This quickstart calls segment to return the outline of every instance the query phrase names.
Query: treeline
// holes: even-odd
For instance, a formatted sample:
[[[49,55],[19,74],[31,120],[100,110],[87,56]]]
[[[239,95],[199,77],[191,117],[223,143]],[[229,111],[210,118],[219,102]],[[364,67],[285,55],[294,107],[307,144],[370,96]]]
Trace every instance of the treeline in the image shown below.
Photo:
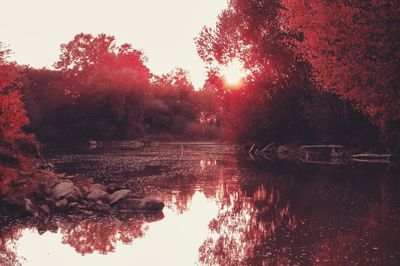
[[[198,52],[204,61],[209,63],[210,71],[209,83],[219,94],[225,112],[224,132],[233,139],[240,142],[317,143],[331,143],[344,144],[364,150],[371,149],[386,149],[394,153],[400,153],[400,116],[399,63],[400,23],[399,2],[387,0],[333,1],[319,0],[303,1],[269,0],[230,0],[228,8],[220,14],[217,24],[212,28],[205,27],[196,39]],[[222,65],[238,59],[243,62],[249,74],[242,88],[230,88],[214,78],[218,70],[213,70],[214,65]]]
[[[399,3],[395,1],[335,1],[315,0],[303,2],[280,0],[230,0],[228,8],[221,13],[215,28],[203,28],[196,40],[199,55],[209,66],[209,75],[201,91],[195,91],[186,72],[180,69],[161,76],[154,76],[145,65],[146,58],[141,51],[133,48],[129,44],[117,45],[113,36],[78,34],[72,41],[61,46],[60,58],[53,70],[19,67],[2,59],[2,66],[13,66],[17,74],[11,81],[3,74],[2,94],[14,99],[14,107],[21,110],[14,116],[2,111],[2,135],[9,134],[12,124],[17,133],[22,126],[43,142],[67,142],[90,139],[107,140],[140,138],[147,135],[169,138],[218,138],[235,142],[318,143],[344,144],[362,149],[384,149],[397,154],[400,150],[400,140],[399,41]],[[227,85],[215,66],[226,64],[233,60],[240,60],[249,73],[240,88]],[[19,101],[21,89],[30,124],[26,118]],[[9,108],[4,100],[3,110]]]
[[[79,34],[70,42],[62,46],[60,59],[55,65],[57,70],[24,68],[20,78],[30,124],[26,129],[34,134],[42,142],[72,142],[91,139],[102,140],[123,140],[140,138],[146,136],[154,136],[158,138],[214,139],[218,137],[218,125],[214,116],[216,109],[215,94],[200,90],[196,92],[185,70],[179,69],[161,76],[154,76],[145,65],[145,58],[141,51],[134,49],[128,44],[117,46],[113,37],[102,34],[95,36],[87,34]]]

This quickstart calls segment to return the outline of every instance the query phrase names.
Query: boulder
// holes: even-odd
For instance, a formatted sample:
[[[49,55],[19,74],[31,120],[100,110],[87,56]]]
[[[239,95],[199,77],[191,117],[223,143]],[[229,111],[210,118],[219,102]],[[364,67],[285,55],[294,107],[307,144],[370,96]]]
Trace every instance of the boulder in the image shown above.
[[[25,211],[29,214],[33,216],[37,216],[38,214],[31,200],[27,198],[25,198],[24,201],[24,205]]]
[[[72,192],[74,189],[74,184],[70,181],[63,181],[55,186],[52,190],[52,196],[55,198],[60,198],[65,196]]]
[[[117,211],[122,210],[137,211],[141,202],[142,201],[138,199],[126,198],[121,200],[115,204],[115,207]]]
[[[89,216],[94,215],[94,212],[89,210],[81,209],[80,208],[79,213],[80,213],[84,215],[88,215]]]
[[[84,197],[88,195],[92,190],[92,186],[86,185],[82,186],[80,186],[80,190],[82,194]]]
[[[43,177],[39,184],[39,188],[42,193],[47,196],[51,195],[53,191],[53,189],[59,182],[59,180],[57,176],[55,175],[51,175]]]
[[[122,199],[115,204],[115,208],[118,210],[141,211],[157,212],[162,210],[164,206],[164,203],[158,199],[151,197],[145,197],[147,198],[140,199],[126,198]]]
[[[106,201],[109,201],[109,194],[106,192],[102,190],[97,189],[93,189],[86,197],[88,200],[95,201],[99,199]]]
[[[55,203],[56,208],[62,210],[63,210],[67,207],[68,203],[67,199],[63,199],[58,201]]]
[[[49,206],[44,204],[40,206],[40,210],[44,213],[50,215],[51,212]]]
[[[113,204],[121,200],[122,199],[127,198],[130,194],[131,196],[131,191],[126,189],[122,189],[124,190],[120,190],[116,191],[110,195],[110,204]]]
[[[147,197],[140,200],[139,209],[149,211],[161,211],[164,207],[164,203],[160,200],[156,198],[151,197]]]
[[[119,190],[122,190],[123,188],[123,187],[114,183],[110,183],[112,184],[107,185],[106,189],[107,193],[111,194]]]
[[[107,212],[112,208],[107,204],[103,203],[101,200],[97,200],[91,207],[92,210],[99,212]]]
[[[48,175],[50,176],[46,176],[42,179],[41,184],[42,185],[43,185],[49,188],[53,188],[55,186],[59,183],[60,183],[59,181],[59,177],[56,175]]]
[[[68,206],[73,209],[79,209],[81,207],[79,203],[77,202],[69,202]]]
[[[69,202],[75,202],[80,200],[83,196],[79,188],[75,186],[71,192],[65,197]]]
[[[103,185],[96,183],[97,184],[93,184],[93,189],[104,191],[106,191],[105,187]]]

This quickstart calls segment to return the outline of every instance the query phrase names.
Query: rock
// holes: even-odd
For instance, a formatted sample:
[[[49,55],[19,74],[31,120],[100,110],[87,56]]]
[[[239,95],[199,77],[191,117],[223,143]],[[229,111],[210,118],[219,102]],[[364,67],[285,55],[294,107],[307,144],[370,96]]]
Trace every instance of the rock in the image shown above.
[[[86,177],[82,175],[76,174],[78,175],[75,175],[70,178],[77,188],[78,187],[79,187],[84,196],[85,196],[90,193],[93,188],[93,179],[89,177]]]
[[[106,189],[107,193],[111,194],[119,190],[121,190],[124,188],[122,187],[121,186],[114,183],[110,183],[112,184],[107,185]]]
[[[81,205],[77,202],[71,202],[67,205],[71,208],[79,208],[80,206]]]
[[[40,206],[40,209],[42,212],[48,214],[49,216],[51,212],[49,206],[44,204]]]
[[[115,204],[115,209],[116,207],[117,211],[119,210],[124,210],[135,211],[139,209],[139,206],[141,202],[142,201],[138,199],[126,198],[122,200],[121,200]]]
[[[94,212],[89,210],[80,209],[79,212],[82,214],[92,216],[90,215],[94,215]]]
[[[120,190],[116,191],[110,195],[110,204],[113,204],[121,200],[122,199],[127,198],[131,193],[131,191],[126,189],[122,189],[124,190]]]
[[[24,201],[24,205],[25,211],[29,214],[33,216],[37,216],[38,214],[31,200],[27,198],[25,198]]]
[[[55,203],[56,208],[60,210],[65,210],[68,204],[68,200],[67,199],[63,199],[58,201]]]
[[[55,186],[52,191],[52,194],[54,198],[60,198],[67,195],[72,192],[74,188],[74,184],[70,181],[63,181]]]
[[[59,181],[58,177],[54,175],[49,175],[51,176],[47,176],[43,177],[39,183],[39,188],[42,193],[47,196],[51,195],[53,191],[52,190],[59,182]]]
[[[96,183],[97,184],[93,184],[93,189],[104,191],[106,191],[105,187],[103,185]]]
[[[164,207],[164,203],[160,200],[156,198],[151,197],[147,197],[140,200],[139,209],[149,211],[161,211]]]
[[[74,187],[72,191],[65,197],[69,202],[75,202],[80,200],[83,196],[79,188],[78,187]]]
[[[97,200],[91,207],[92,210],[100,212],[108,212],[111,208],[110,206],[104,203],[100,200]]]
[[[157,212],[162,210],[164,206],[164,203],[158,199],[151,197],[147,197],[142,199],[124,198],[115,203],[114,207],[115,207],[117,211],[125,210],[132,211],[142,211]]]
[[[109,194],[106,192],[102,190],[96,189],[93,190],[85,197],[89,200],[95,201],[99,199],[107,201],[109,201]]]
[[[92,191],[92,187],[88,185],[83,185],[85,186],[81,186],[80,189],[81,192],[84,197],[85,197]]]

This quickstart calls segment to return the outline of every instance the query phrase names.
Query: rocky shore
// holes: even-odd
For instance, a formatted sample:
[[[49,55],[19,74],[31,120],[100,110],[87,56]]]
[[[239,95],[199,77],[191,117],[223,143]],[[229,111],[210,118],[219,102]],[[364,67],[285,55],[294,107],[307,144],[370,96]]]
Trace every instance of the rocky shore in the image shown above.
[[[48,215],[59,213],[82,215],[109,214],[136,212],[161,212],[164,206],[163,202],[156,198],[150,197],[140,198],[130,190],[115,184],[110,184],[106,186],[98,183],[94,183],[93,179],[79,174],[75,175],[58,174],[51,171],[40,171],[41,176],[31,194],[31,196],[15,202],[8,202],[9,206],[15,210],[19,210],[26,214],[33,216]],[[14,184],[17,190],[19,186],[26,186],[27,182],[20,182],[20,184]]]

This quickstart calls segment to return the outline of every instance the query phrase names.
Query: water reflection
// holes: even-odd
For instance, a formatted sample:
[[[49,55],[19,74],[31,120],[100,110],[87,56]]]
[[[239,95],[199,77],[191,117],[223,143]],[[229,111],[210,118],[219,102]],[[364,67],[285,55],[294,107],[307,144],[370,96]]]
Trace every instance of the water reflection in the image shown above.
[[[171,146],[167,149],[147,150],[148,154],[158,154],[157,160],[152,160],[136,151],[124,155],[118,165],[140,163],[139,155],[151,169],[168,165],[169,171],[154,177],[150,172],[148,176],[130,176],[132,180],[139,179],[144,190],[162,198],[165,202],[164,217],[99,217],[88,219],[60,218],[43,221],[20,221],[15,225],[7,223],[1,228],[0,265],[13,265],[19,260],[24,265],[179,265],[372,265],[395,265],[400,258],[400,201],[398,176],[385,173],[379,169],[323,168],[295,165],[263,168],[257,167],[251,162],[239,160],[230,147],[194,147],[191,151],[185,146],[185,157],[180,159],[181,149],[179,145],[176,150],[177,156],[171,156]],[[101,159],[97,165],[101,172],[108,171],[115,175],[114,168],[102,167]],[[73,169],[87,169],[80,166],[85,160],[74,164]],[[110,161],[106,155],[102,154],[104,160]],[[91,155],[87,159],[98,160]]]

